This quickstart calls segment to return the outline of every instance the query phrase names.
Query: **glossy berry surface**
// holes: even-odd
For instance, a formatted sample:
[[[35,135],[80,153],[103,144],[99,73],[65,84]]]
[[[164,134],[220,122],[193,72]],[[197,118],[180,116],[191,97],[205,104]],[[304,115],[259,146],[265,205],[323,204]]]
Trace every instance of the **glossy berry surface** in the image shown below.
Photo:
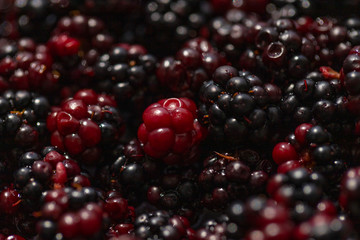
[[[143,113],[143,119],[144,123],[139,126],[138,133],[138,137],[141,143],[144,144],[144,150],[149,156],[160,159],[170,164],[178,163],[182,163],[182,156],[188,156],[188,161],[197,156],[191,156],[192,153],[204,137],[205,132],[201,127],[197,120],[197,111],[196,106],[192,100],[185,98],[170,98],[168,99],[164,99],[149,106]]]

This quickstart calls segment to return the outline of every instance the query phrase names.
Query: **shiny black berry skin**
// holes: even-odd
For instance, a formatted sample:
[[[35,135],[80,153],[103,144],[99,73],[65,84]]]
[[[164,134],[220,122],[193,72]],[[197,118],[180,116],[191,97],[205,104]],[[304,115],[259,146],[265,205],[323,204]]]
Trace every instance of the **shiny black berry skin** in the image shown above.
[[[233,145],[250,141],[255,144],[262,142],[270,141],[270,132],[276,129],[282,120],[282,112],[278,105],[281,97],[281,89],[273,84],[265,83],[257,76],[245,71],[239,71],[235,68],[230,66],[221,66],[214,72],[212,80],[205,82],[200,90],[200,97],[201,103],[199,107],[200,120],[202,124],[208,127],[210,138],[217,143],[227,142],[228,144]]]

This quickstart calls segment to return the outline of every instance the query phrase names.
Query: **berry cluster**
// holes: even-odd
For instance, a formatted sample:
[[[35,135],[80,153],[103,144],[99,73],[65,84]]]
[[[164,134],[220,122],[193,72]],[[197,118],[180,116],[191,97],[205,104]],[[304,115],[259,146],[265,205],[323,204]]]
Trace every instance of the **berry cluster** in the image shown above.
[[[360,88],[360,0],[75,0],[0,0],[0,240],[236,240],[360,240]]]

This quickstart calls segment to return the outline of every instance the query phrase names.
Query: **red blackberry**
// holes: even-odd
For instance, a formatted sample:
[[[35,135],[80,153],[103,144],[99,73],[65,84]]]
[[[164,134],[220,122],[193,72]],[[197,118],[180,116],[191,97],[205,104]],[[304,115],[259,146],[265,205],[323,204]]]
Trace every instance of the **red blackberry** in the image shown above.
[[[257,76],[245,71],[239,71],[235,68],[230,66],[221,66],[213,73],[213,80],[204,83],[200,91],[200,96],[201,104],[199,108],[199,118],[202,124],[208,127],[210,139],[219,145],[225,143],[234,146],[243,143],[249,142],[259,144],[270,141],[271,132],[277,130],[279,125],[282,121],[281,117],[282,113],[278,105],[281,97],[281,89],[274,84],[264,83]]]
[[[193,162],[198,156],[198,149],[200,142],[205,138],[205,131],[200,125],[197,120],[197,111],[195,103],[191,100],[186,98],[170,98],[168,99],[164,99],[147,107],[143,114],[143,121],[138,130],[138,138],[143,145],[146,154],[156,159],[161,159],[167,164],[185,164]]]
[[[84,89],[77,92],[74,97],[66,100],[58,108],[54,108],[52,113],[47,117],[47,127],[51,134],[51,144],[73,156],[79,156],[82,162],[88,164],[92,164],[97,162],[101,155],[101,150],[110,149],[119,139],[124,131],[124,127],[122,119],[117,109],[115,100],[110,96],[102,94],[96,94],[92,89]]]
[[[17,161],[17,167],[14,173],[14,180],[15,186],[21,193],[24,208],[32,211],[37,209],[42,206],[40,200],[43,191],[50,189],[57,189],[65,186],[82,187],[86,187],[90,185],[90,181],[78,164],[78,163],[66,155],[62,154],[59,150],[54,147],[45,147],[40,153],[34,152],[26,152],[19,157]]]
[[[109,219],[110,221],[110,225],[115,224],[111,221],[118,222],[122,221],[125,222],[128,217],[128,206],[125,199],[118,197],[109,197],[104,203],[100,198],[99,193],[94,189],[90,187],[85,187],[77,190],[70,188],[66,188],[57,190],[53,190],[45,192],[44,197],[44,203],[40,212],[41,219],[37,223],[37,231],[40,239],[53,239],[59,232],[65,239],[80,238],[102,239],[105,231],[109,226]]]
[[[5,39],[0,39],[0,91],[2,92],[10,88],[18,90],[29,90],[43,93],[44,94],[51,94],[57,89],[60,75],[53,67],[53,59],[48,48],[42,45],[38,45],[32,40],[28,38],[20,38],[17,42],[9,41]]]
[[[204,167],[199,175],[198,180],[199,188],[202,195],[202,204],[206,207],[212,209],[222,209],[231,201],[237,199],[244,199],[249,195],[263,192],[266,183],[268,179],[269,174],[273,172],[274,167],[270,161],[261,157],[258,153],[252,150],[241,150],[234,156],[216,153],[204,160]]]
[[[183,47],[177,52],[175,57],[168,57],[162,60],[157,69],[157,76],[161,84],[170,90],[173,95],[180,97],[188,97],[193,99],[198,97],[198,92],[204,81],[208,81],[216,68],[225,63],[225,58],[215,50],[208,41],[202,38],[195,38],[186,42]]]
[[[0,130],[1,142],[2,148],[9,150],[9,147],[13,147],[21,149],[21,151],[31,148],[37,147],[39,143],[46,142],[46,131],[45,120],[50,109],[50,105],[46,98],[40,95],[26,91],[9,91],[4,92],[0,98],[0,106],[1,110],[0,114],[1,118]]]

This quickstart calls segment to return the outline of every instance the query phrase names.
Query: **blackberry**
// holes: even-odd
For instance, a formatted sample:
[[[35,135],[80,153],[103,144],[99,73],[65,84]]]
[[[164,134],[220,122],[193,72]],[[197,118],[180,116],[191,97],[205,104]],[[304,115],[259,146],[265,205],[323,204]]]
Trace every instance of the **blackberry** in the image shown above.
[[[185,97],[196,99],[200,88],[204,81],[208,81],[215,70],[218,67],[225,63],[224,57],[212,47],[208,41],[202,38],[195,38],[186,42],[183,47],[177,52],[175,57],[168,57],[162,60],[157,69],[157,76],[161,84],[170,90],[172,96]]]
[[[96,62],[93,66],[94,76],[94,85],[101,91],[113,94],[118,103],[120,109],[127,111],[133,110],[138,115],[144,110],[147,105],[157,100],[159,100],[161,95],[158,81],[155,74],[157,64],[157,60],[153,55],[149,54],[145,48],[139,45],[120,44],[114,45],[110,51],[98,57]]]
[[[41,217],[37,223],[37,228],[38,236],[42,239],[53,239],[59,232],[65,238],[70,238],[81,237],[93,239],[101,239],[104,233],[104,229],[108,228],[108,223],[113,224],[111,221],[116,219],[116,221],[127,221],[128,215],[131,210],[129,210],[125,199],[117,197],[108,197],[105,201],[101,200],[101,195],[97,190],[90,187],[85,187],[80,189],[67,188],[55,190],[51,190],[44,193],[42,210],[40,211]]]
[[[193,163],[191,169],[180,167],[169,166],[164,169],[158,177],[148,188],[147,193],[147,201],[161,209],[164,209],[168,211],[185,217],[192,222],[197,218],[196,211],[197,209],[201,208],[199,195],[200,187],[197,181],[199,174],[199,166]]]
[[[150,47],[155,47],[154,49],[150,48],[152,52],[156,52],[161,56],[165,56],[174,53],[182,43],[191,38],[198,37],[201,30],[206,24],[207,19],[211,16],[213,11],[209,2],[202,0],[189,1],[189,0],[164,1],[160,0],[153,0],[148,2],[144,6],[145,14],[145,32],[147,39],[151,38],[151,42],[147,42]],[[166,48],[159,47],[171,42],[171,45]]]
[[[247,45],[251,45],[253,41],[254,36],[256,33],[253,29],[257,23],[261,22],[260,16],[256,14],[246,12],[235,8],[227,11],[224,17],[220,16],[215,18],[211,20],[209,30],[210,34],[210,38],[215,45],[218,49],[225,53],[227,59],[237,66],[238,64],[240,54],[245,50]]]
[[[325,127],[335,136],[342,135],[354,126],[354,117],[351,112],[347,109],[348,96],[341,88],[341,81],[335,78],[326,79],[323,75],[318,72],[310,72],[305,79],[303,79],[289,85],[285,92],[286,92],[281,101],[280,106],[285,116],[284,120],[289,124],[295,126],[302,123],[313,122]]]
[[[199,148],[201,141],[206,137],[206,130],[201,127],[197,119],[197,109],[195,103],[191,100],[187,98],[170,98],[168,99],[163,99],[147,107],[143,113],[143,122],[138,129],[138,138],[142,145],[143,143],[144,152],[151,157],[162,160],[165,163],[169,165],[174,165],[178,164],[182,165],[186,165],[190,164],[198,159],[200,152]]]
[[[21,35],[33,38],[37,41],[44,42],[48,39],[51,32],[54,29],[59,18],[64,12],[60,11],[63,9],[57,9],[58,11],[51,7],[51,1],[41,0],[42,1],[30,0],[25,2],[15,1],[14,4],[14,10],[17,15],[17,21],[16,23],[17,29]]]
[[[349,14],[354,13],[358,10],[360,6],[358,2],[354,1],[347,1],[349,0],[339,2],[337,1],[323,1],[311,0],[307,1],[299,0],[270,0],[267,8],[274,19],[275,18],[293,18],[305,15],[306,16],[320,16],[329,15],[334,16],[339,15],[338,9],[341,9]]]
[[[1,44],[0,53],[0,91],[2,92],[8,89],[25,90],[29,90],[39,92],[47,95],[51,94],[58,89],[59,78],[59,74],[53,67],[53,59],[49,49],[45,46],[36,44],[32,39],[26,38],[22,38],[17,41],[11,41],[4,39],[0,39]]]
[[[188,220],[186,218],[174,215],[170,215],[167,211],[156,211],[154,212],[144,213],[140,215],[135,219],[133,233],[138,237],[142,239],[175,239],[190,238],[193,234],[193,230],[190,228]]]
[[[263,192],[269,175],[274,169],[272,163],[268,160],[263,158],[256,152],[252,150],[241,150],[234,156],[227,154],[221,154],[217,153],[207,158],[204,162],[204,166],[198,178],[198,182],[202,196],[202,204],[208,208],[213,209],[223,209],[230,201],[237,199],[244,199],[249,195]]]
[[[14,180],[15,186],[20,192],[22,196],[23,206],[29,210],[37,210],[41,205],[40,199],[43,191],[59,188],[66,186],[80,187],[79,186],[87,187],[89,181],[80,168],[77,162],[72,159],[68,156],[64,154],[59,150],[53,147],[44,147],[41,152],[35,152],[31,151],[23,153],[17,160],[17,166],[14,171]],[[77,181],[80,178],[85,178],[82,182]]]
[[[296,129],[294,134],[290,134],[288,138],[289,143],[288,148],[284,148],[285,143],[280,143],[275,146],[273,152],[273,158],[276,163],[286,165],[286,162],[292,160],[299,161],[300,164],[312,171],[321,173],[333,186],[339,184],[341,177],[348,167],[348,166],[352,164],[349,154],[346,150],[341,148],[332,138],[332,135],[325,129],[319,125],[305,124],[301,124]],[[327,189],[329,197],[335,197],[338,193],[338,188],[330,188]],[[286,167],[284,167],[284,171],[286,171]]]
[[[110,96],[103,94],[96,94],[92,89],[84,89],[77,92],[74,97],[63,101],[60,107],[54,109],[47,119],[47,127],[51,134],[51,144],[73,156],[79,156],[82,162],[88,164],[95,164],[100,158],[101,154],[101,150],[110,149],[120,138],[125,129],[123,121],[117,109],[115,100]]]
[[[276,130],[282,119],[282,113],[278,105],[281,97],[281,92],[280,88],[273,84],[265,83],[257,76],[245,71],[239,71],[233,67],[227,66],[220,66],[214,73],[213,80],[205,82],[200,91],[200,97],[201,103],[199,107],[199,118],[202,124],[208,127],[210,138],[217,144],[225,143],[234,146],[240,143],[245,143],[249,141],[253,143],[258,144],[270,141],[271,131]]]
[[[128,199],[130,204],[137,206],[141,204],[146,198],[147,189],[155,179],[159,176],[161,168],[160,168],[159,164],[146,158],[144,153],[138,140],[132,140],[126,144],[120,144],[109,153],[105,153],[106,162],[105,163],[98,172],[98,176],[95,180],[95,184],[103,188],[111,190],[111,189],[115,189],[122,193],[122,195]]]
[[[326,182],[325,178],[317,172],[309,173],[307,169],[303,168],[298,168],[284,173],[279,173],[271,177],[267,186],[267,192],[274,200],[281,204],[290,208],[291,210],[291,217],[294,222],[303,222],[309,220],[315,213],[316,206],[326,198],[325,192]]]
[[[23,150],[35,148],[42,142],[46,143],[47,140],[46,135],[47,134],[46,127],[46,118],[50,109],[50,105],[46,98],[38,94],[22,90],[20,91],[11,91],[9,90],[4,92],[0,98],[1,112],[1,144],[3,149],[15,147]]]

